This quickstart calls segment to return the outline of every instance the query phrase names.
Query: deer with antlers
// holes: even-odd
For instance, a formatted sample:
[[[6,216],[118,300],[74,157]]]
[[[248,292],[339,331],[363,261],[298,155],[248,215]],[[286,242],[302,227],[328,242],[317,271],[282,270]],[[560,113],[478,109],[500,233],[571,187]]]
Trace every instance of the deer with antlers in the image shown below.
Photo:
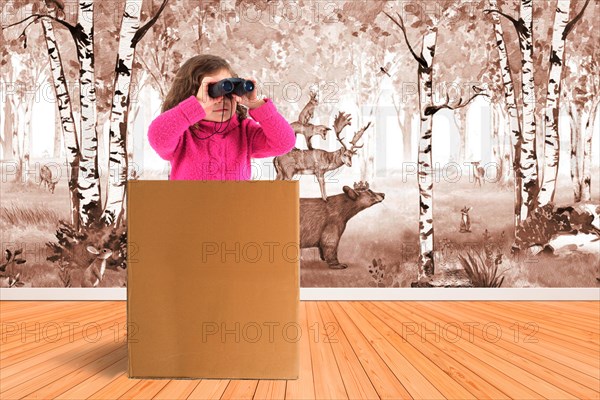
[[[335,151],[331,152],[319,149],[302,150],[295,148],[286,154],[275,157],[273,161],[276,173],[276,180],[291,180],[296,174],[309,175],[315,175],[319,183],[323,201],[327,201],[325,186],[324,175],[326,172],[334,170],[344,165],[352,167],[352,158],[363,145],[356,145],[366,130],[370,126],[370,122],[355,133],[350,143],[351,147],[348,148],[340,135],[342,130],[347,126],[351,124],[351,116],[343,112],[339,112],[334,121],[334,129],[337,139],[342,147]]]

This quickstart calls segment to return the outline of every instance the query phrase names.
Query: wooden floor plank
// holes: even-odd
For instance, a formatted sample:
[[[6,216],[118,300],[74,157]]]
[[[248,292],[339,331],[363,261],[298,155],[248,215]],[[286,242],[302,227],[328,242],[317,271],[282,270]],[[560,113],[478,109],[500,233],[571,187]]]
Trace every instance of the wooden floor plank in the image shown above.
[[[298,380],[129,379],[127,375],[126,302],[122,301],[0,301],[0,398],[115,399],[120,398],[257,399],[324,399],[328,398],[369,399],[438,398],[471,399],[544,398],[558,399],[579,398],[600,400],[600,303],[587,301],[567,302],[436,302],[432,301],[404,302],[379,301],[369,302],[300,302],[300,375]],[[48,340],[48,331],[38,342],[32,327],[50,327],[65,322],[77,322],[79,327],[87,324],[99,328],[102,334],[98,341],[84,340],[80,329],[55,341]],[[454,322],[478,322],[479,329],[471,329],[472,340],[461,338],[456,342],[442,335],[436,342],[434,326],[452,327]],[[512,340],[511,324],[532,321],[538,324],[535,344]],[[493,321],[503,331],[503,336],[492,342],[480,328]],[[30,330],[24,338],[6,331],[22,323]],[[432,331],[421,337],[423,327]]]
[[[255,392],[253,398],[255,400],[276,400],[285,398],[286,388],[286,380],[260,380],[258,384]]]
[[[473,336],[473,341],[477,341],[484,350],[501,356],[513,364],[530,372],[541,379],[552,384],[576,397],[583,398],[593,398],[596,387],[600,384],[598,380],[555,361],[551,357],[547,357],[534,349],[529,349],[526,343],[514,343],[512,339],[504,335],[499,340],[492,342],[483,334],[481,329],[474,329],[470,331]],[[426,304],[428,305],[416,304],[412,306],[433,317],[431,321],[442,322],[442,326],[446,326],[457,321],[472,321],[469,315],[455,308],[451,314],[439,305]]]
[[[310,337],[306,315],[306,302],[300,302],[299,313],[299,322],[301,330],[299,364],[299,378],[295,380],[291,380],[287,382],[285,398],[289,400],[315,400],[313,370],[310,349]]]
[[[454,340],[447,340],[442,336],[425,332],[434,330],[434,326],[427,326],[425,319],[415,313],[409,303],[406,308],[397,303],[389,304],[385,302],[375,302],[376,305],[403,324],[405,330],[405,334],[409,334],[409,329],[415,330],[419,336],[421,340],[436,346],[440,350],[450,355],[463,365],[469,366],[491,385],[492,385],[506,393],[509,398],[541,399],[543,396],[524,385],[495,366],[482,361],[479,357],[479,351],[475,348],[476,352],[473,354],[469,351],[464,351]]]
[[[220,399],[228,386],[230,380],[208,379],[202,379],[199,383],[193,392],[188,396],[187,400],[215,400]]]
[[[199,380],[178,379],[174,379],[169,381],[153,398],[153,400],[162,400],[183,399],[187,399],[188,397],[194,390],[199,384]]]
[[[90,329],[75,330],[73,334],[69,334],[56,343],[45,343],[32,349],[24,346],[23,354],[15,353],[19,348],[9,350],[13,355],[3,360],[0,365],[0,373],[5,380],[14,375],[22,373],[26,371],[31,374],[40,369],[40,365],[48,365],[47,362],[51,362],[55,357],[60,356],[71,350],[72,357],[82,350],[91,350],[101,340],[110,340],[115,341],[114,334],[117,331],[109,331],[110,327],[114,326],[116,318],[125,319],[124,313],[117,313],[113,312],[111,316],[99,320],[97,325],[90,326]],[[125,331],[121,330],[121,335],[119,339],[124,341]]]
[[[512,397],[527,398],[550,398],[575,399],[572,395],[547,382],[541,380],[529,372],[512,364],[496,354],[483,350],[482,347],[486,346],[489,342],[481,340],[472,343],[469,341],[457,340],[452,344],[462,351],[477,357],[480,361],[479,365],[487,364],[511,379],[515,383],[511,386],[524,392],[522,395]],[[405,315],[409,315],[420,324],[429,324],[432,329],[436,321],[433,317],[420,311],[418,304],[403,304],[399,303],[389,304],[388,302],[387,306],[399,310]],[[444,335],[433,334],[442,341],[448,341]]]
[[[412,396],[394,374],[386,363],[372,347],[368,339],[364,337],[360,330],[347,315],[343,310],[338,302],[327,302],[340,327],[348,337],[352,338],[351,344],[365,371],[381,399],[410,399]]]
[[[352,306],[350,302],[344,302],[339,305],[357,326],[361,332],[369,341],[373,348],[386,363],[413,398],[422,399],[442,399],[446,397],[428,380],[424,374],[425,369],[420,370],[412,363],[417,362],[423,362],[424,358],[420,354],[414,359],[409,360],[385,338],[381,331],[378,330]],[[442,373],[434,364],[435,369],[430,372],[434,375]]]
[[[230,380],[221,398],[221,399],[226,400],[232,399],[239,400],[250,400],[254,397],[258,384],[257,380],[236,379],[234,380]]]
[[[515,324],[515,319],[505,319],[494,312],[493,308],[480,309],[478,305],[461,308],[462,312],[472,316],[472,321],[481,321],[482,328],[486,324],[497,324],[500,329],[515,340],[520,342],[529,349],[536,349],[540,354],[544,354],[569,367],[596,378],[598,377],[591,371],[597,371],[600,365],[600,361],[595,357],[591,357],[579,348],[565,350],[566,344],[558,338],[548,335],[544,329],[540,329],[536,331],[530,327],[526,330],[520,327],[520,334],[517,336],[517,328]],[[452,308],[445,304],[440,304],[439,307],[445,310],[451,310]],[[427,308],[428,305],[421,305]]]
[[[95,374],[84,380],[78,384],[71,385],[71,388],[57,396],[56,399],[65,400],[74,400],[87,399],[123,374],[123,371],[127,369],[127,355],[113,364],[102,370],[98,370]]]
[[[361,302],[369,311],[387,324],[397,334],[402,337],[402,341],[410,344],[421,352],[432,361],[450,377],[460,384],[478,399],[506,399],[509,397],[498,388],[494,386],[495,382],[489,382],[480,377],[477,373],[469,368],[475,369],[469,360],[464,361],[458,357],[453,358],[451,351],[440,351],[440,348],[429,342],[421,340],[417,335],[411,334],[410,325],[405,325],[377,306],[378,302]]]
[[[315,395],[317,399],[329,398],[342,399],[348,399],[348,395],[345,388],[327,333],[319,314],[316,302],[312,301],[306,303],[307,318],[307,322],[309,329],[308,333],[310,340],[311,357],[313,366],[313,375],[314,379]]]
[[[316,302],[323,322],[323,328],[329,339],[346,391],[350,399],[379,399],[378,394],[361,364],[352,347],[349,340],[339,326],[335,317],[325,302]]]
[[[368,310],[362,303],[356,302],[346,303],[355,309],[352,315],[353,319],[361,324],[361,328],[367,324],[372,325],[371,334],[379,333],[387,339],[389,346],[380,346],[381,350],[385,352],[386,357],[399,358],[395,353],[406,359],[401,362],[414,366],[421,374],[424,370],[428,372],[424,378],[427,379],[427,383],[433,385],[439,392],[443,398],[470,399],[474,400],[478,398],[459,383],[448,375],[436,364],[417,349],[422,346],[415,347],[403,338],[386,324],[375,314]],[[434,398],[433,394],[428,393],[413,396],[420,398]],[[413,380],[416,386],[420,385],[418,380]],[[390,345],[396,351],[389,349]]]
[[[117,326],[122,327],[121,331],[125,333],[125,311],[107,310],[99,313],[74,315],[54,329],[45,329],[43,324],[31,327],[40,333],[36,336],[24,335],[20,340],[3,345],[0,372],[8,375],[6,369],[31,358],[56,349],[60,352],[61,347],[78,341],[83,338],[89,341],[94,341],[98,331],[105,335],[113,335],[118,333]],[[120,316],[121,320],[116,322],[115,318]]]

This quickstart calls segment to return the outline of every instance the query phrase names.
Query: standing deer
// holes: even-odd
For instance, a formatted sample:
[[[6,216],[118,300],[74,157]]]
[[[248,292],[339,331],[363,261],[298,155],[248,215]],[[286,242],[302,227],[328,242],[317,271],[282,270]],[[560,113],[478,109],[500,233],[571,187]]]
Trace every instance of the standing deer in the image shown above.
[[[38,186],[40,187],[43,182],[46,186],[53,195],[56,184],[59,181],[53,181],[52,172],[48,166],[44,164],[41,168],[40,173],[40,181]]]
[[[110,249],[104,248],[99,252],[95,247],[91,246],[87,246],[87,251],[93,254],[96,254],[96,258],[92,262],[85,271],[83,277],[82,287],[95,287],[102,281],[106,266],[106,260],[112,255],[112,251]]]
[[[307,248],[318,247],[321,260],[325,261],[331,269],[347,269],[347,264],[340,264],[337,257],[338,245],[346,227],[347,222],[358,213],[384,200],[386,194],[370,191],[368,182],[354,183],[354,190],[348,186],[343,187],[343,193],[332,196],[325,202],[318,198],[300,198],[300,248]]]
[[[344,165],[352,167],[352,157],[361,146],[356,145],[370,125],[370,122],[364,127],[355,133],[351,143],[351,147],[347,148],[340,136],[341,131],[351,123],[351,115],[340,112],[336,117],[334,124],[334,129],[336,136],[342,147],[335,151],[329,152],[321,149],[301,150],[295,148],[286,154],[275,157],[273,161],[276,173],[276,180],[291,180],[295,174],[310,175],[315,175],[319,183],[322,199],[327,202],[325,186],[324,175],[326,172],[334,170]]]
[[[474,183],[476,184],[478,183],[480,187],[481,187],[485,177],[485,172],[484,168],[479,165],[481,163],[478,161],[470,163],[474,166],[473,167]]]

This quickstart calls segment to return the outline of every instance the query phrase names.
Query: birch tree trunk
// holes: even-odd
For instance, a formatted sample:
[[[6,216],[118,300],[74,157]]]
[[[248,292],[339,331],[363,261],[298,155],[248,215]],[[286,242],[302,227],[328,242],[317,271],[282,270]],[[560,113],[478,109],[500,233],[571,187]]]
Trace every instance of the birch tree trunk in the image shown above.
[[[494,163],[496,176],[493,178],[493,182],[499,182],[499,180],[502,175],[502,165],[501,152],[499,131],[500,125],[499,108],[499,104],[495,103],[491,103],[491,142],[493,162]]]
[[[537,208],[537,198],[539,190],[538,173],[538,166],[536,148],[536,130],[535,101],[536,101],[535,90],[533,64],[533,49],[532,30],[533,24],[532,15],[533,11],[532,0],[521,0],[520,11],[521,20],[523,21],[522,30],[520,33],[520,44],[522,56],[522,65],[521,72],[522,76],[523,122],[523,140],[521,148],[520,168],[522,173],[523,180],[521,190],[522,201],[520,218],[522,222],[527,218],[530,212]]]
[[[433,179],[432,156],[432,137],[433,115],[424,112],[429,107],[433,107],[432,82],[433,62],[437,37],[437,26],[430,27],[423,38],[421,55],[425,65],[419,64],[418,75],[420,115],[420,131],[418,161],[419,209],[419,232],[420,254],[418,261],[418,282],[426,281],[434,275],[434,259],[433,248],[434,240],[433,217]]]
[[[69,173],[68,177],[71,223],[76,229],[80,230],[79,210],[78,181],[80,161],[81,155],[78,141],[78,137],[72,109],[72,104],[65,77],[62,61],[56,40],[52,23],[46,18],[42,18],[41,21],[47,47],[49,57],[51,73],[56,98],[61,130],[56,132],[57,138],[62,131],[63,140],[68,168]],[[60,151],[55,155],[55,157],[60,157]]]
[[[515,232],[521,221],[521,213],[522,195],[521,191],[522,181],[522,174],[520,168],[521,147],[523,138],[516,101],[513,82],[510,67],[508,60],[508,54],[504,38],[503,29],[498,14],[492,13],[496,41],[498,49],[505,97],[508,114],[508,127],[511,133],[512,157],[512,163],[514,175],[514,189],[515,195],[514,206],[514,220]],[[498,9],[496,0],[489,0],[490,8],[494,10]]]
[[[109,146],[109,165],[110,177],[107,189],[107,196],[106,205],[102,217],[104,224],[109,225],[120,226],[125,209],[124,204],[126,183],[128,174],[127,139],[128,113],[130,98],[130,91],[135,49],[134,38],[140,27],[140,19],[142,0],[128,0],[125,5],[125,10],[123,14],[120,31],[119,46],[115,71],[115,77],[114,92],[110,117]]]
[[[13,134],[16,129],[15,111],[11,97],[15,95],[10,96],[5,92],[3,96],[5,103],[4,134],[2,146],[3,146],[3,160],[6,161],[14,160],[13,147]],[[12,65],[6,67],[9,72],[7,78],[6,84],[12,84],[13,80],[13,75],[14,69]]]
[[[468,109],[469,108],[465,107],[453,111],[454,117],[454,121],[458,131],[459,137],[459,149],[457,157],[457,162],[461,165],[465,160],[467,155],[466,134],[466,117]]]
[[[564,61],[565,49],[565,29],[569,22],[570,0],[558,0],[555,15],[553,27],[548,84],[545,113],[544,169],[543,172],[543,181],[540,189],[539,200],[540,207],[554,201],[560,153],[560,141],[558,129],[558,118],[560,107],[561,79]]]
[[[583,160],[581,182],[581,201],[591,201],[591,172],[592,140],[594,132],[594,125],[598,108],[600,102],[598,98],[595,98],[591,107],[590,113],[586,115],[584,133],[585,134],[583,144]]]
[[[78,185],[80,201],[80,218],[82,227],[85,227],[98,224],[101,211],[101,192],[98,168],[98,137],[96,129],[97,122],[95,76],[94,70],[93,1],[79,0],[78,6],[79,10],[77,26],[79,30],[76,43],[79,63],[80,63],[80,93],[81,115],[81,135],[80,150],[81,156],[78,180]]]
[[[62,121],[60,115],[60,111],[57,103],[55,110],[55,127],[54,132],[55,132],[53,144],[52,158],[60,158],[61,156],[60,148],[61,144],[62,126]]]
[[[582,192],[580,176],[580,156],[581,152],[580,150],[581,140],[579,115],[575,105],[572,101],[568,106],[568,110],[570,126],[571,149],[570,154],[570,171],[573,188],[574,202],[576,203],[581,201],[581,194]]]
[[[24,173],[22,177],[23,178],[22,183],[27,184],[29,180],[31,169],[30,171],[31,133],[31,124],[33,103],[35,98],[35,93],[31,94],[25,93],[25,107],[24,120],[23,143],[23,147],[22,170]],[[35,87],[36,82],[34,82],[34,91]]]
[[[403,161],[406,163],[412,162],[412,116],[405,107],[403,119],[404,119],[402,134],[403,136]]]
[[[22,167],[21,148],[19,134],[19,126],[20,124],[19,111],[14,101],[14,95],[8,100],[12,102],[12,108],[14,112],[14,125],[12,131],[12,150],[13,158],[16,167],[15,182],[20,184],[22,181],[22,177],[23,171]]]

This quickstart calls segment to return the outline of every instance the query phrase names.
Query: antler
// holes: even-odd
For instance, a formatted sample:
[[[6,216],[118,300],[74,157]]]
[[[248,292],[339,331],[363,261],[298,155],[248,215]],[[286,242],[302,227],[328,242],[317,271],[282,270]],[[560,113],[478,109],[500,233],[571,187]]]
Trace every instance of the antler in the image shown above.
[[[340,142],[343,148],[347,150],[347,147],[340,136],[341,131],[347,126],[351,125],[351,115],[340,111],[336,117],[334,121],[334,125],[333,125],[337,140]]]
[[[351,147],[351,151],[353,151],[353,152],[357,149],[361,148],[365,145],[359,145],[361,146],[356,145],[361,138],[366,130],[370,126],[371,122],[368,123],[368,124],[355,133],[355,134],[351,142],[350,141]]]
[[[369,189],[369,183],[366,181],[359,181],[357,184],[355,181],[354,186],[354,190],[357,191],[365,191]]]
[[[341,133],[342,130],[347,126],[351,125],[351,119],[352,119],[351,115],[340,111],[336,117],[334,121],[334,129],[336,133]]]

